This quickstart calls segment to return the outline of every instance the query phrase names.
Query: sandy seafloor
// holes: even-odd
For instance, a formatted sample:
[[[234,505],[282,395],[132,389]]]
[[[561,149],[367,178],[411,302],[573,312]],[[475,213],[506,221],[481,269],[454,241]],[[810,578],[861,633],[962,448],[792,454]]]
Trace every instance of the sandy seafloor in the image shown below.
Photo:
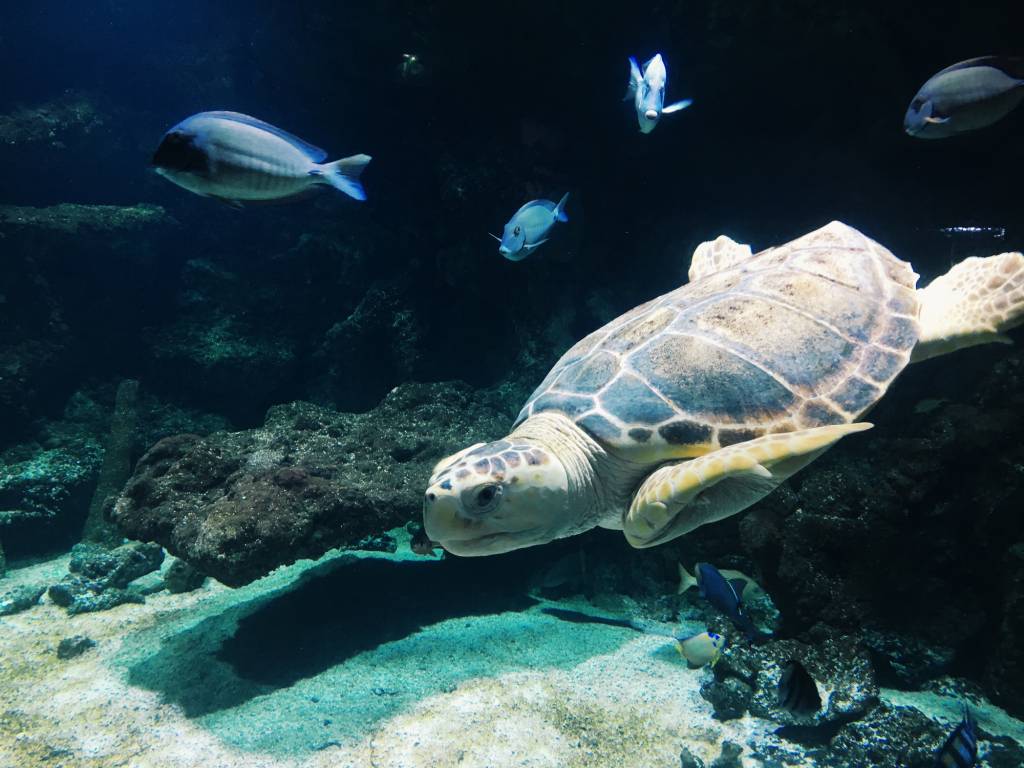
[[[144,605],[124,605],[109,611],[70,617],[48,601],[24,613],[0,619],[0,767],[7,768],[200,766],[204,768],[390,766],[677,766],[682,745],[710,765],[726,739],[742,745],[777,740],[772,722],[750,717],[719,723],[698,691],[710,670],[686,670],[666,638],[603,625],[566,623],[541,612],[539,605],[491,614],[452,617],[372,645],[338,638],[339,658],[331,659],[332,637],[313,637],[294,613],[274,608],[319,582],[337,589],[316,593],[316,611],[345,612],[345,570],[370,561],[397,560],[408,566],[415,556],[335,553],[314,564],[304,560],[236,591],[213,582],[190,594],[151,594]],[[959,720],[958,701],[934,695],[883,691],[883,699],[914,706],[948,724]],[[3,584],[55,582],[66,572],[67,556],[13,570]],[[989,727],[1024,742],[1024,725],[991,706],[979,713]],[[54,652],[61,638],[86,634],[98,645],[77,658],[61,662]],[[344,620],[331,623],[331,632],[344,632]]]

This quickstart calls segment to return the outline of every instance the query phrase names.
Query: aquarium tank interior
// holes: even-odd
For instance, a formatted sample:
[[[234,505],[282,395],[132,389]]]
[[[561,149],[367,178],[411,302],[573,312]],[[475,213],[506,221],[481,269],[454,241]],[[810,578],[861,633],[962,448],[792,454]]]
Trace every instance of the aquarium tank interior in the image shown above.
[[[649,3],[263,0],[41,0],[0,6],[0,484],[0,768],[868,768],[1021,768],[1024,759],[1024,10],[1019,2],[653,0]]]

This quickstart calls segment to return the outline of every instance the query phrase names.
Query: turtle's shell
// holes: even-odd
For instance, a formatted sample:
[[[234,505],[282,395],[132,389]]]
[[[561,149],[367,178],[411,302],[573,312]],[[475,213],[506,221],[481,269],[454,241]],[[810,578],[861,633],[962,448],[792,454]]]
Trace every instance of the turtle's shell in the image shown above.
[[[765,434],[854,421],[871,407],[906,365],[919,334],[919,302],[914,289],[917,277],[910,265],[850,227],[836,222],[788,244],[753,255],[633,309],[580,341],[562,357],[522,409],[516,423],[540,412],[559,411],[608,448],[639,462],[693,456]]]

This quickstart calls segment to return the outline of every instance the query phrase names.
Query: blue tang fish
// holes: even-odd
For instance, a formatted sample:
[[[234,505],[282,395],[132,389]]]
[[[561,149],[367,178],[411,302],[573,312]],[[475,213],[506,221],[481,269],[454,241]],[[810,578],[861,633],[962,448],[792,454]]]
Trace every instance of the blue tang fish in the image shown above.
[[[715,567],[707,563],[697,563],[695,569],[700,593],[711,605],[724,614],[752,641],[765,640],[768,636],[758,630],[743,610],[741,596],[747,584],[743,579],[726,580]]]
[[[557,205],[549,200],[533,200],[522,206],[512,217],[504,228],[502,237],[490,235],[500,242],[499,253],[507,259],[517,261],[524,259],[548,239],[548,234],[556,222],[567,222],[568,218],[565,212],[565,207],[569,193],[565,193]]]
[[[239,208],[244,201],[281,201],[305,196],[323,185],[332,186],[360,201],[367,198],[358,178],[372,158],[362,153],[325,164],[326,152],[264,121],[238,113],[224,111],[201,112],[180,122],[166,133],[155,153],[152,161],[158,173],[178,185],[201,196],[214,197]]]
[[[642,70],[634,57],[629,57],[630,73],[625,101],[633,98],[640,130],[644,134],[652,132],[663,114],[670,114],[684,109],[692,104],[692,99],[685,99],[664,107],[665,90],[667,83],[667,71],[660,52],[643,65]]]

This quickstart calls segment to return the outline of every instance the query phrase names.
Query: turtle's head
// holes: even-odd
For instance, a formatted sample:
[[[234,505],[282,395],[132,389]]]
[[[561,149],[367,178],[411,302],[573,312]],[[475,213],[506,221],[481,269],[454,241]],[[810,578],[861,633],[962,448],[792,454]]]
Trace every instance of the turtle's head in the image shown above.
[[[516,438],[475,445],[441,461],[435,468],[424,502],[424,526],[428,537],[455,555],[472,556],[495,554],[547,542],[562,535],[570,524],[568,478],[564,466],[550,451],[526,440]]]

